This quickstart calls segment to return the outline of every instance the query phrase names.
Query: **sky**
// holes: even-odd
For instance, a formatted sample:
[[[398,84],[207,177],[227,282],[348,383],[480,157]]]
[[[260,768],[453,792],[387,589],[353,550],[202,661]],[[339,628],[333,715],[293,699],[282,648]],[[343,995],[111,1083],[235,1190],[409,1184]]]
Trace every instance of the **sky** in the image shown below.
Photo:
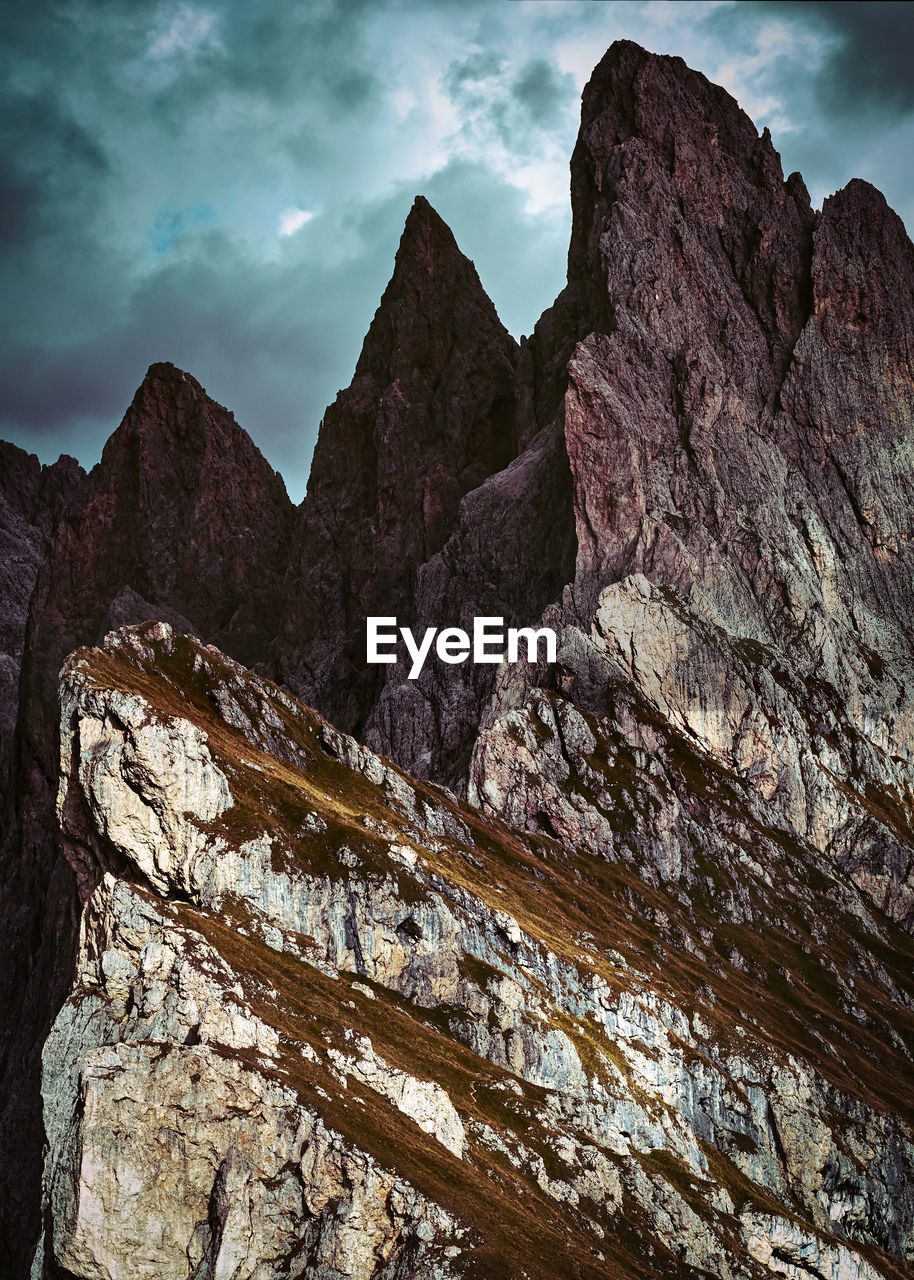
[[[759,127],[768,126],[787,173],[800,169],[815,204],[856,176],[875,183],[911,229],[914,225],[914,4],[775,0],[649,0],[183,0],[15,0],[5,7],[0,59],[0,434],[51,462],[63,451],[92,466],[152,362],[169,360],[194,374],[216,400],[229,406],[300,501],[322,412],[352,375],[362,340],[390,275],[400,233],[415,194],[424,194],[451,227],[511,333],[526,334],[563,286],[570,225],[568,164],[577,130],[581,89],[610,42],[624,36],[656,52],[676,54],[733,94]]]

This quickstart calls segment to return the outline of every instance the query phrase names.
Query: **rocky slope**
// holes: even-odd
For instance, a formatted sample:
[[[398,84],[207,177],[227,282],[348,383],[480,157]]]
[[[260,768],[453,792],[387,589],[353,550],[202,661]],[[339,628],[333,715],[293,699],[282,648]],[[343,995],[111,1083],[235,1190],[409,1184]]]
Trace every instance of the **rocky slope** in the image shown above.
[[[730,813],[724,781],[704,822],[680,818],[680,865],[670,866],[662,769],[633,753],[614,765],[630,786],[629,823],[654,834],[653,858],[639,865],[513,830],[399,771],[257,676],[160,623],[113,632],[102,649],[77,651],[62,672],[60,818],[65,850],[85,895],[75,986],[45,1045],[45,1234],[32,1275],[115,1276],[750,1276],[900,1277],[914,1251],[914,1096],[906,1038],[914,1026],[910,939],[866,906],[825,857],[751,832],[752,812]],[[582,757],[593,756],[596,722],[541,695],[539,736],[515,749],[536,751],[557,723]],[[712,769],[697,752],[680,770]]]
[[[67,503],[31,597],[4,866],[5,1193],[2,1235],[18,1277],[38,1231],[37,1052],[44,1040],[43,1122],[48,1144],[35,1278],[143,1276],[781,1276],[835,1280],[910,1275],[914,1252],[912,568],[914,252],[897,218],[874,189],[855,181],[813,212],[803,185],[727,94],[681,63],[618,42],[588,83],[572,166],[573,226],[567,287],[520,347],[505,333],[470,264],[427,203],[417,200],[352,384],[326,413],[306,500],[298,514],[249,439],[186,373],[155,365],[99,466]],[[488,614],[556,628],[558,663],[487,666],[366,667],[363,617],[372,612],[438,628]],[[320,715],[264,679],[276,675]]]

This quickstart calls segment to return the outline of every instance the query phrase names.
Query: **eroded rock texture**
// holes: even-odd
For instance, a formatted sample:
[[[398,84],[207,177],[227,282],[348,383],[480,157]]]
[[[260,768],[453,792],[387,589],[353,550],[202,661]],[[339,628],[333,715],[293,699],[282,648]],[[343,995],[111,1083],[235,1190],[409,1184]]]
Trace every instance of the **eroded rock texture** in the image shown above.
[[[855,181],[812,218],[796,177],[782,183],[776,155],[725,95],[679,63],[623,45],[610,50],[585,93],[583,127],[573,163],[575,217],[570,266],[595,253],[586,289],[572,279],[548,324],[598,327],[577,344],[567,366],[563,429],[573,477],[578,550],[575,578],[551,618],[566,630],[560,667],[528,676],[589,711],[612,716],[619,668],[631,692],[731,771],[743,791],[764,798],[768,823],[831,854],[888,913],[910,925],[912,904],[911,827],[912,545],[908,529],[914,472],[908,330],[912,322],[914,254],[898,220],[867,185]],[[512,671],[488,713],[488,734],[500,709],[518,707],[520,679]],[[478,753],[476,795],[490,783]]]
[[[683,64],[619,42],[589,82],[572,167],[573,227],[567,287],[519,348],[503,329],[473,270],[434,211],[417,200],[352,384],[326,413],[306,502],[297,514],[251,442],[187,374],[156,365],[100,465],[71,499],[36,580],[26,638],[12,818],[4,850],[8,1098],[5,1163],[20,1263],[37,1235],[36,1050],[59,1009],[43,1054],[44,1204],[33,1278],[554,1276],[903,1277],[914,1260],[912,565],[914,254],[900,222],[868,184],[854,181],[814,213],[804,188],[729,96]],[[421,630],[493,615],[559,632],[557,664],[427,666],[421,677],[364,663],[364,617],[391,614]],[[263,677],[274,673],[327,720]]]
[[[45,1225],[32,1276],[307,1276],[346,1277],[554,1276],[899,1277],[914,1252],[914,1095],[907,1041],[914,1022],[910,938],[864,901],[826,855],[767,836],[705,753],[681,744],[676,766],[666,764],[667,741],[618,743],[609,784],[595,758],[608,726],[544,693],[536,695],[537,722],[512,724],[518,766],[547,752],[557,728],[574,759],[591,762],[591,806],[614,784],[613,812],[627,817],[627,845],[583,830],[546,836],[517,831],[407,776],[262,679],[161,623],[113,632],[102,649],[77,651],[62,672],[60,818],[66,854],[82,884],[96,884],[83,912],[75,985],[44,1047]],[[544,758],[540,785],[570,791]]]
[[[153,365],[99,463],[71,496],[51,534],[31,599],[25,645],[13,779],[6,801],[2,851],[3,910],[0,949],[2,1121],[2,1248],[15,1250],[8,1264],[14,1276],[26,1265],[18,1252],[38,1226],[36,1192],[41,1160],[37,1066],[43,1038],[71,983],[78,903],[72,874],[60,854],[53,813],[58,751],[58,674],[65,655],[76,645],[97,640],[110,626],[160,616],[219,643],[251,663],[264,654],[278,624],[280,587],[291,530],[292,507],[282,483],[229,412],[209,399],[195,379],[169,365]],[[40,520],[48,521],[54,505],[45,502]]]
[[[416,570],[443,547],[454,530],[461,498],[507,464],[515,452],[515,371],[518,346],[501,324],[471,262],[460,252],[449,229],[424,199],[418,196],[407,220],[392,277],[368,332],[352,383],[326,412],[315,451],[284,623],[281,672],[290,685],[348,730],[360,731],[377,698],[385,669],[365,664],[365,617],[372,614],[396,613],[406,626],[416,615]]]

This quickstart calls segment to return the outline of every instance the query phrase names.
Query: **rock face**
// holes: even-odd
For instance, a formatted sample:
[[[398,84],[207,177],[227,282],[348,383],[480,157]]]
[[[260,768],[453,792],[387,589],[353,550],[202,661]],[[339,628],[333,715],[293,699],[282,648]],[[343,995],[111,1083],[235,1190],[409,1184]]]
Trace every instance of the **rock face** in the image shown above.
[[[37,458],[10,444],[0,442],[0,645],[0,782],[4,794],[8,792],[12,744],[18,708],[18,691],[29,603],[39,569],[46,553],[49,537],[83,478],[82,470],[74,459],[63,456],[53,466],[42,466]]]
[[[297,515],[251,442],[187,374],[155,365],[100,465],[70,498],[32,592],[4,869],[7,1184],[19,1276],[38,1232],[37,1183],[37,1048],[44,1039],[42,1094],[47,1153],[34,1277],[492,1277],[900,1278],[914,1260],[914,742],[913,350],[914,250],[880,194],[855,181],[814,213],[799,175],[783,178],[777,153],[727,94],[681,63],[621,41],[610,49],[587,86],[572,167],[573,226],[567,287],[519,348],[503,330],[470,265],[430,206],[417,200],[352,383],[325,415],[307,498]],[[406,667],[364,664],[364,617],[374,612],[422,630],[493,616],[556,629],[557,663]],[[38,564],[33,467],[10,453],[7,470],[24,475],[13,535]],[[26,571],[11,586],[10,655],[27,589]],[[274,673],[316,713],[264,678]]]
[[[31,1275],[89,1277],[302,1275],[339,1277],[564,1276],[899,1276],[914,1253],[914,1093],[907,1037],[914,1026],[913,941],[868,905],[825,855],[760,835],[755,810],[734,812],[725,777],[696,751],[679,765],[685,778],[705,767],[715,789],[680,802],[660,764],[620,743],[613,782],[629,787],[625,811],[642,859],[564,831],[563,840],[515,831],[398,770],[262,679],[161,623],[113,632],[101,649],[76,651],[62,672],[59,816],[66,854],[82,886],[96,885],[83,911],[75,983],[44,1047],[42,1088],[49,1148],[44,1177],[44,1230]],[[541,692],[535,731],[518,715],[513,754],[520,765],[543,751],[559,723],[568,750],[591,762],[607,726]]]
[[[90,475],[74,491],[51,535],[31,599],[23,665],[13,783],[7,798],[0,866],[3,882],[0,1073],[4,1103],[0,1132],[10,1157],[3,1162],[2,1235],[5,1249],[38,1227],[35,1189],[40,1171],[40,1118],[36,1067],[44,1035],[71,983],[78,906],[73,878],[59,851],[53,813],[58,747],[57,677],[65,655],[76,645],[98,639],[112,625],[164,616],[252,662],[265,655],[278,623],[280,590],[294,513],[282,483],[229,413],[209,399],[194,379],[169,365],[154,365]],[[54,507],[35,498],[47,529]],[[8,1265],[14,1275],[20,1263],[15,1255]]]
[[[562,661],[550,672],[529,674],[573,704],[612,719],[620,676],[645,703],[652,727],[658,714],[766,801],[768,825],[830,853],[895,919],[912,922],[911,764],[912,545],[909,528],[914,467],[908,332],[914,320],[914,253],[897,219],[867,185],[853,182],[813,219],[796,176],[782,184],[776,155],[727,97],[676,60],[652,58],[630,44],[611,49],[585,91],[582,131],[572,165],[575,214],[568,288],[534,339],[596,326],[577,344],[567,366],[563,430],[572,473],[578,549],[574,581],[551,616],[564,633]],[[487,734],[501,711],[519,706],[518,676],[514,672],[486,715]],[[491,737],[482,736],[471,794],[483,795]]]
[[[507,464],[516,451],[515,376],[517,345],[500,322],[472,264],[459,250],[450,231],[423,197],[417,198],[407,220],[392,277],[367,335],[352,383],[326,412],[314,456],[283,631],[281,672],[290,685],[346,729],[360,732],[377,697],[383,668],[365,664],[365,617],[372,614],[396,613],[406,626],[415,619],[416,569],[442,548],[454,529],[461,498]]]
[[[417,574],[415,628],[420,637],[427,627],[461,626],[471,634],[475,617],[503,617],[507,626],[526,626],[537,621],[545,607],[573,574],[575,544],[571,503],[571,478],[560,419],[543,428],[516,460],[463,499],[458,524],[443,550],[420,567]],[[365,726],[364,740],[375,749],[390,754],[416,777],[437,779],[461,792],[465,790],[470,761],[482,714],[493,695],[497,666],[471,664],[447,667],[433,660],[415,681],[409,678],[410,661],[386,667],[386,680]]]

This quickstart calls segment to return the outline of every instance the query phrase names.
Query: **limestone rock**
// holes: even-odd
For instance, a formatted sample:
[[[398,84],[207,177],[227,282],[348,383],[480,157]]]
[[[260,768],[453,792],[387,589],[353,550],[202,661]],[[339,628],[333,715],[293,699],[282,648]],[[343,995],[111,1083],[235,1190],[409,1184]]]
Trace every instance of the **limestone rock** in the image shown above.
[[[45,1046],[45,1232],[32,1269],[37,1280],[63,1267],[73,1276],[297,1274],[403,1277],[462,1275],[473,1256],[515,1274],[596,1276],[699,1270],[722,1277],[819,1274],[873,1278],[914,1253],[911,1057],[896,1029],[911,1021],[910,939],[872,911],[826,855],[808,844],[780,845],[751,798],[734,806],[724,763],[732,744],[719,732],[685,758],[672,703],[645,754],[646,714],[617,650],[618,698],[611,723],[534,689],[527,714],[491,728],[483,755],[501,748],[545,794],[550,788],[584,819],[604,802],[611,850],[585,824],[578,832],[513,830],[394,767],[220,652],[159,623],[124,629],[70,658],[62,675],[60,814],[65,848],[87,888],[74,986]],[[634,629],[653,594],[636,581],[628,614]],[[484,804],[505,810],[523,790],[512,782]],[[669,636],[676,626],[654,620],[650,632]]]

